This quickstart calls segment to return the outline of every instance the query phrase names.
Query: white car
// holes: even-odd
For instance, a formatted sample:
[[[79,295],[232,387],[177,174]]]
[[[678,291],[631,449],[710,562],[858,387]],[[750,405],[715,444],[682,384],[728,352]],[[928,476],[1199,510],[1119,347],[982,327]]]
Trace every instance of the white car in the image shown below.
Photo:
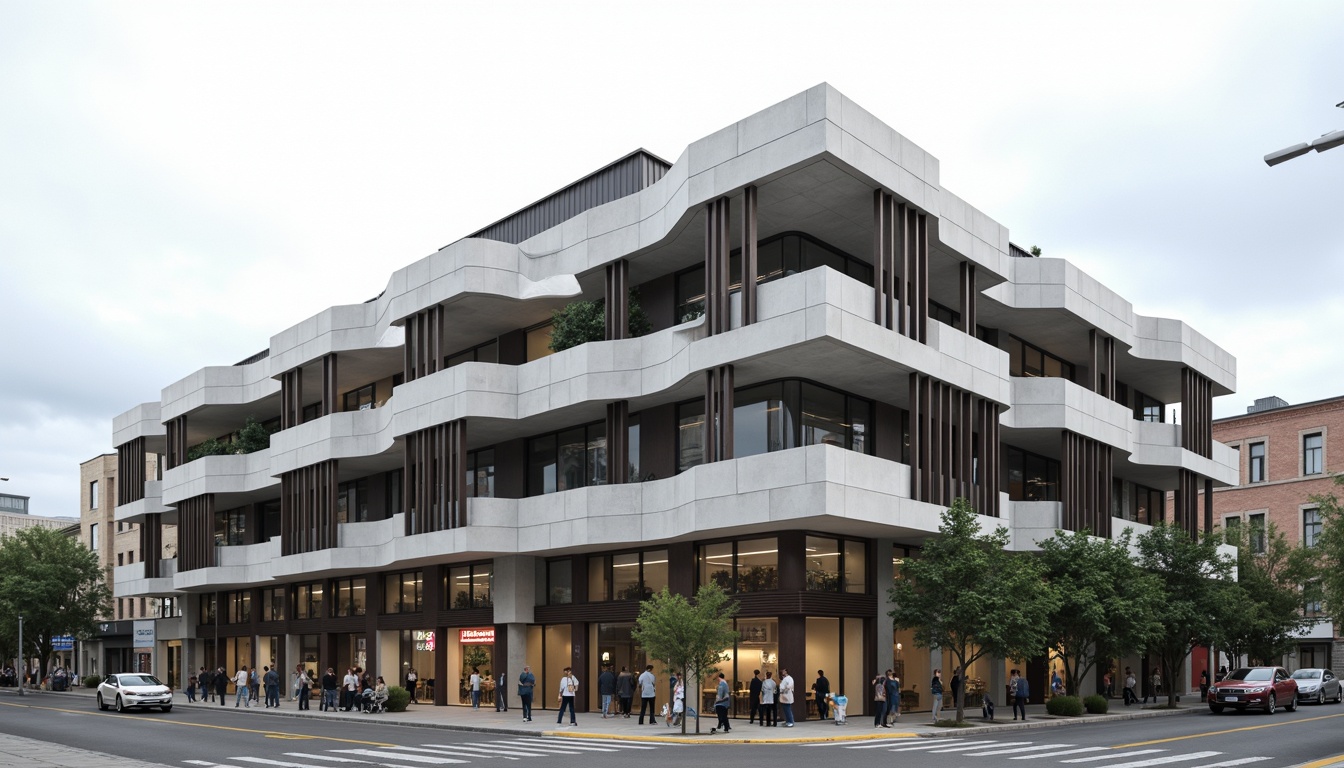
[[[134,708],[145,708],[160,707],[165,713],[172,710],[172,691],[152,675],[140,673],[119,673],[108,675],[98,687],[96,696],[97,704],[100,710],[106,710],[111,704],[119,713]]]
[[[1306,668],[1298,670],[1291,675],[1298,683],[1298,701],[1322,704],[1329,700],[1339,704],[1344,698],[1344,693],[1339,680],[1330,669],[1314,668]]]

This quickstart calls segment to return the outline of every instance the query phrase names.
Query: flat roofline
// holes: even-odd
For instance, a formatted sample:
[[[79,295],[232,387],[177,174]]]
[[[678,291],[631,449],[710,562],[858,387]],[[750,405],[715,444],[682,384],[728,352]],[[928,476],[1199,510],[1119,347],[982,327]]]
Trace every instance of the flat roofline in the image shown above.
[[[1214,419],[1211,423],[1216,424],[1234,421],[1278,412],[1282,412],[1311,407],[1334,402],[1344,402],[1344,395],[1340,395],[1307,402],[1265,409],[1259,411]]]

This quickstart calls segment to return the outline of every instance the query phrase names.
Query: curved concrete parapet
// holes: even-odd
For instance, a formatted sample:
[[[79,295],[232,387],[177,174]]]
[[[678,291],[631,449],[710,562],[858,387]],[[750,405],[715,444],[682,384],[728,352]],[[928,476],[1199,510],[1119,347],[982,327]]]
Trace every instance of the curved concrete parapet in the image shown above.
[[[161,416],[161,404],[156,401],[141,404],[113,418],[113,446],[121,446],[138,438],[156,438],[164,436],[166,431]]]
[[[174,505],[186,499],[206,494],[240,494],[252,492],[279,485],[279,480],[272,474],[270,450],[266,449],[249,454],[233,454],[202,457],[164,472],[162,504]]]

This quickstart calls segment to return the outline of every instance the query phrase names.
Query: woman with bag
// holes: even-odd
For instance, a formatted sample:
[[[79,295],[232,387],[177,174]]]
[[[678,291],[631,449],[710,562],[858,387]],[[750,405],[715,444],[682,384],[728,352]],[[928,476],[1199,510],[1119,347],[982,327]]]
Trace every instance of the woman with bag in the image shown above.
[[[887,694],[886,677],[884,674],[878,674],[869,682],[873,689],[874,715],[874,727],[889,727],[885,722]]]
[[[566,707],[568,707],[571,719],[570,726],[577,726],[574,704],[579,682],[572,674],[570,667],[565,667],[561,678],[558,698],[560,706],[556,724],[561,724]]]

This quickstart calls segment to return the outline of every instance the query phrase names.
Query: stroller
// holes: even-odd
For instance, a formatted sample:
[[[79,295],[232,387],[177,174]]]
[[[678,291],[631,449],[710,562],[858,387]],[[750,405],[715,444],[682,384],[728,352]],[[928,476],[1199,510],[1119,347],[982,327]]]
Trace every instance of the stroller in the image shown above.
[[[389,697],[386,691],[379,693],[376,689],[370,689],[365,690],[361,696],[361,711],[365,713],[374,714],[386,713],[386,707]]]
[[[842,694],[840,695],[828,694],[827,698],[832,710],[834,724],[838,726],[846,724],[846,713],[848,698]]]

